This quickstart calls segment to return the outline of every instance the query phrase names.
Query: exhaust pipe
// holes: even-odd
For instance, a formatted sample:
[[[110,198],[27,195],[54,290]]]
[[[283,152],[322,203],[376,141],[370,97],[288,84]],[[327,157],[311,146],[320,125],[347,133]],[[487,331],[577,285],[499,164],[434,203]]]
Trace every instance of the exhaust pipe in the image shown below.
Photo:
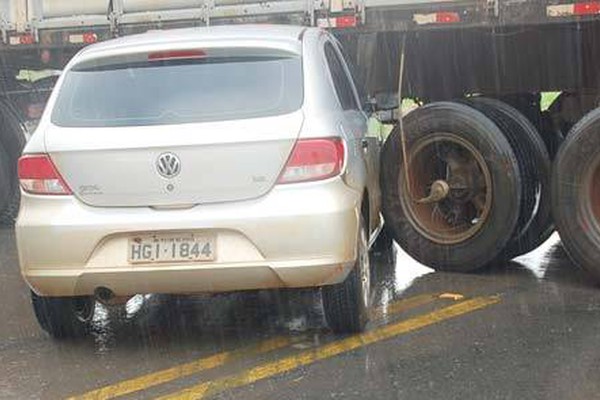
[[[116,296],[113,291],[108,288],[104,287],[97,287],[94,292],[96,300],[102,304],[108,306],[125,304],[132,296]]]

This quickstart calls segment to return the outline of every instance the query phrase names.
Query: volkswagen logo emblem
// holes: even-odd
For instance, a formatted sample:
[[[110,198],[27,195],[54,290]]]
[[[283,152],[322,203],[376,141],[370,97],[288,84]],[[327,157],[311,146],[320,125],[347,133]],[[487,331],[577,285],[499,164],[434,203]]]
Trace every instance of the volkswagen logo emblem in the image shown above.
[[[180,173],[181,169],[181,163],[179,157],[172,153],[163,153],[157,158],[156,165],[157,170],[159,174],[163,177],[168,179],[172,178],[176,176]]]

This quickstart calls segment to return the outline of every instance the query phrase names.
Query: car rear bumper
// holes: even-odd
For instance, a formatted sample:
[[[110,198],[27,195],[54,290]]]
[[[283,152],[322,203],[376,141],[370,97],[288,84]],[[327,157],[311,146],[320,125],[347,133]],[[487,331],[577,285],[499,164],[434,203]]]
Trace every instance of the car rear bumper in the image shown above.
[[[98,208],[85,205],[71,196],[43,197],[24,194],[16,230],[22,274],[33,290],[42,295],[55,296],[89,295],[98,287],[108,288],[117,295],[129,295],[139,293],[191,293],[291,287],[313,287],[341,282],[348,274],[355,259],[360,201],[360,194],[350,188],[338,177],[324,182],[276,186],[269,194],[258,199],[235,203],[202,205],[187,209],[156,210],[149,208]],[[163,264],[130,264],[127,259],[129,237],[145,233],[183,232],[213,235],[216,239],[217,258],[210,262]]]

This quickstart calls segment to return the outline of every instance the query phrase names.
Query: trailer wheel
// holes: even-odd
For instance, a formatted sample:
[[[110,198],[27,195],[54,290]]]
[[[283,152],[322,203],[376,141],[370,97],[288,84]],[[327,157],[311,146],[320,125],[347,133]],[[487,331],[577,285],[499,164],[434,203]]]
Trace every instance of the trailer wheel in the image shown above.
[[[7,203],[0,213],[0,226],[13,226],[17,217],[19,211],[21,198],[20,194],[20,190],[21,189],[17,188],[12,190],[12,194],[9,199]]]
[[[596,281],[600,283],[600,265],[598,261],[600,257],[600,154],[598,150],[600,146],[600,109],[596,109],[588,114],[572,128],[565,142],[557,154],[552,179],[552,207],[557,229],[567,252],[576,264],[588,271],[594,277]]]
[[[505,261],[532,251],[548,239],[554,230],[553,221],[551,216],[550,183],[551,163],[545,144],[537,130],[526,117],[513,107],[501,101],[488,98],[477,97],[470,99],[470,103],[477,107],[495,122],[502,130],[511,144],[519,162],[523,187],[521,191],[523,195],[518,226],[507,246],[498,257],[498,261]]]
[[[383,210],[385,219],[399,245],[415,259],[437,270],[466,272],[481,268],[497,257],[511,237],[517,224],[521,194],[521,185],[519,167],[511,146],[497,126],[482,113],[464,104],[441,102],[422,107],[408,114],[403,121],[409,157],[409,184],[405,173],[399,126],[393,130],[382,151],[381,183],[383,195]]]
[[[17,163],[26,142],[26,128],[21,122],[16,113],[10,105],[0,100],[0,145],[4,148],[6,155],[5,161],[0,163],[0,167],[8,177],[8,181],[1,186],[8,194],[8,200],[4,203],[0,203],[0,226],[9,226],[13,225],[19,210],[20,192],[17,176]]]
[[[9,173],[10,169],[10,161],[4,148],[0,143],[0,210],[3,210],[9,203],[12,192],[10,177]]]

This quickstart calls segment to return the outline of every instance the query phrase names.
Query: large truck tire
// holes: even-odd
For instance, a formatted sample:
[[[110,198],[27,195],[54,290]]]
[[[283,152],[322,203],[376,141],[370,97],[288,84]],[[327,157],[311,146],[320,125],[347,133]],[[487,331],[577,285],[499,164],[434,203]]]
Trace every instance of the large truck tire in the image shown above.
[[[596,109],[587,114],[573,127],[558,153],[555,162],[552,178],[552,205],[555,222],[565,250],[576,264],[589,272],[600,283],[600,145],[600,109]]]
[[[6,204],[0,212],[0,227],[8,227],[13,226],[18,215],[20,207],[20,201],[21,197],[19,188],[17,188],[12,190],[12,194]]]
[[[0,143],[0,209],[5,209],[9,203],[12,194],[10,178],[10,161],[6,152]]]
[[[520,137],[522,133],[519,124],[500,110],[496,104],[492,105],[480,98],[471,98],[464,101],[464,103],[476,109],[484,114],[496,124],[508,141],[515,155],[519,167],[521,182],[521,200],[518,211],[519,215],[515,229],[507,246],[511,246],[513,242],[521,238],[531,224],[535,210],[536,200],[536,187],[537,183],[535,177],[534,165],[528,151],[527,146],[523,145]]]
[[[522,191],[523,195],[517,229],[506,247],[499,256],[498,261],[505,261],[527,253],[535,249],[549,238],[554,230],[553,220],[551,214],[550,186],[551,162],[546,146],[539,133],[533,125],[526,117],[513,107],[499,100],[481,97],[476,97],[469,100],[472,105],[477,107],[495,122],[505,134],[511,145],[519,163],[523,187]]]
[[[407,163],[409,170],[406,174],[399,126],[394,128],[382,150],[381,182],[383,197],[383,211],[386,223],[399,245],[409,254],[420,262],[437,270],[464,272],[476,270],[487,265],[499,255],[512,236],[518,222],[522,187],[518,162],[510,144],[496,124],[482,113],[467,105],[451,102],[439,102],[424,106],[409,113],[403,120],[409,158]]]
[[[0,144],[4,148],[6,155],[6,161],[0,166],[6,173],[8,177],[8,182],[3,184],[1,190],[5,190],[8,194],[8,199],[5,203],[0,203],[0,226],[12,226],[17,216],[19,210],[20,196],[20,191],[17,173],[17,163],[26,142],[26,128],[10,104],[4,101],[0,101]]]

